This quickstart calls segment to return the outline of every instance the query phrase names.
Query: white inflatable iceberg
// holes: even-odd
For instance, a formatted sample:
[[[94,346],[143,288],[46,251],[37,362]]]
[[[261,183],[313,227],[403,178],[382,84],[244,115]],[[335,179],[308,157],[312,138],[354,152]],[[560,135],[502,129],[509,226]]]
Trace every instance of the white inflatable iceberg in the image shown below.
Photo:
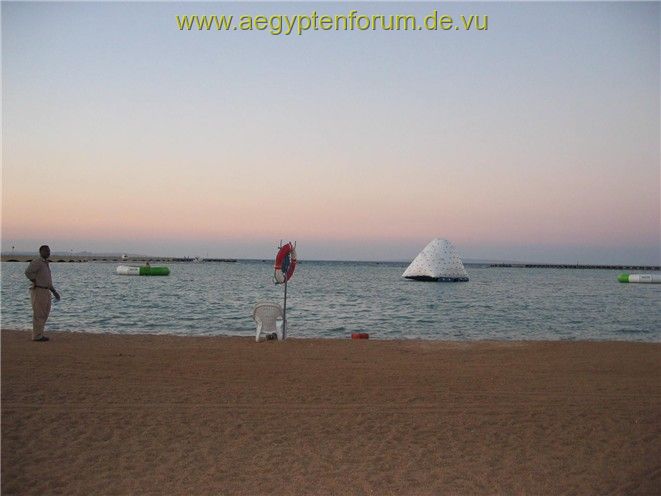
[[[410,279],[425,281],[460,282],[468,281],[468,275],[460,258],[454,246],[448,240],[442,239],[434,239],[422,250],[403,273],[402,277]]]

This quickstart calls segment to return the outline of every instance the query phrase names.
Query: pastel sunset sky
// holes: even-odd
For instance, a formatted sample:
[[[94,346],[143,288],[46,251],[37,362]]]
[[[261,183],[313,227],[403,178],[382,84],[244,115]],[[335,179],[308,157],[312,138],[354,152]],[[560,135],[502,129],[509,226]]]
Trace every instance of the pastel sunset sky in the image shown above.
[[[465,258],[582,263],[660,263],[660,3],[320,3],[203,4],[149,3],[2,3],[2,250],[33,250],[46,242],[56,251],[126,252],[176,256],[272,257],[280,239],[298,241],[301,259],[410,260],[434,237],[451,239]],[[365,13],[426,15],[431,12],[489,15],[489,31],[387,32],[308,32],[300,36],[273,36],[265,32],[179,31],[174,17],[179,14],[346,14],[353,8]]]

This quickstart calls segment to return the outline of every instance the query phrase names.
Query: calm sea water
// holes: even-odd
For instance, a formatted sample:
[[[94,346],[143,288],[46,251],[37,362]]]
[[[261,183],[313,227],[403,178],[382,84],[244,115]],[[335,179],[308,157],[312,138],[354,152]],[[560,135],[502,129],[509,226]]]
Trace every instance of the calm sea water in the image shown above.
[[[546,340],[573,339],[661,341],[661,285],[622,284],[617,282],[618,271],[467,267],[470,279],[468,283],[427,283],[401,279],[406,264],[384,263],[302,262],[288,287],[288,336],[295,337],[343,338],[354,332],[369,332],[371,338],[388,339],[476,340],[481,339],[512,340]],[[162,333],[192,335],[255,335],[250,311],[256,301],[274,301],[282,303],[283,287],[272,284],[272,263],[253,261],[240,261],[236,263],[169,264],[171,275],[167,277],[120,276],[115,274],[116,263],[52,263],[54,283],[63,299],[54,305],[47,326],[48,331],[63,330],[122,333]],[[32,326],[25,263],[2,263],[2,328],[28,329]]]

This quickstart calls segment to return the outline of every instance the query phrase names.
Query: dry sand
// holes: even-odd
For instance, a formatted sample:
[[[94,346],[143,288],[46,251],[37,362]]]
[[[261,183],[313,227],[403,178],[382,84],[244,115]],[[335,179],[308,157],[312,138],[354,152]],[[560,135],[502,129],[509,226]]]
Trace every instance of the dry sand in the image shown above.
[[[51,333],[50,343],[31,343],[28,332],[2,331],[2,494],[183,494],[302,495],[403,494],[661,494],[661,344],[614,342],[499,342],[459,343],[412,341],[293,340],[257,344],[246,338],[198,338]]]

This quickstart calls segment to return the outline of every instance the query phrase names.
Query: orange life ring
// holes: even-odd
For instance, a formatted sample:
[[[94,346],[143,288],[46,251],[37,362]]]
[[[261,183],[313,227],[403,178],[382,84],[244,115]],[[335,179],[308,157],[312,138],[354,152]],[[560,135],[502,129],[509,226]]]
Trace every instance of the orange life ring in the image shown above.
[[[296,250],[290,241],[280,248],[276,256],[274,268],[275,272],[274,277],[276,284],[281,284],[286,282],[291,279],[296,268],[297,260]]]

